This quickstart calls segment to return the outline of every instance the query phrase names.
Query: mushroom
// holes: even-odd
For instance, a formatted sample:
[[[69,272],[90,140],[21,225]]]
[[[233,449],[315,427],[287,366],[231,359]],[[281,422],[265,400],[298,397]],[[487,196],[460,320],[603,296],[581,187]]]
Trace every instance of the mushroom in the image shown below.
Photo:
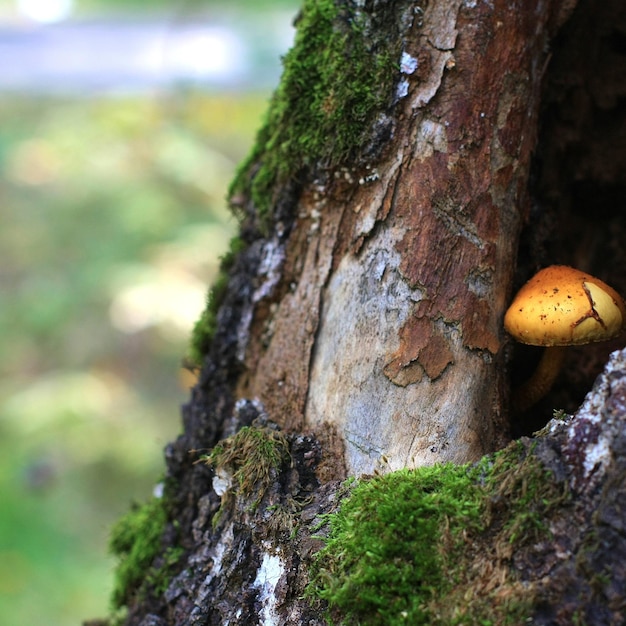
[[[511,336],[521,343],[546,347],[541,359],[531,378],[513,392],[513,407],[516,412],[523,412],[532,406],[549,391],[557,376],[563,361],[565,347],[612,339],[620,334],[626,326],[626,305],[618,293],[602,281],[582,271],[566,266],[554,265],[541,270],[522,287],[511,304],[504,317],[504,327]]]

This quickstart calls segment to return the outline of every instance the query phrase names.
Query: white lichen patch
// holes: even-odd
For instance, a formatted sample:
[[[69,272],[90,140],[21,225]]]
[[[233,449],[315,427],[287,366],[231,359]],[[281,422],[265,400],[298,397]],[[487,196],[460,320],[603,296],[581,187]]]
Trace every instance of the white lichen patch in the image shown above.
[[[215,469],[215,474],[212,480],[212,486],[216,494],[221,497],[231,488],[232,484],[232,474],[224,468],[219,467]]]
[[[285,259],[285,253],[284,248],[276,238],[267,242],[263,248],[263,253],[260,266],[259,265],[258,275],[266,278],[253,294],[253,302],[257,302],[263,298],[270,295],[275,285],[279,282],[281,275],[281,268]]]
[[[417,70],[418,64],[418,60],[406,52],[402,52],[400,63],[400,72],[406,75],[411,75]],[[410,84],[408,79],[404,78],[399,81],[399,82],[396,88],[396,101],[406,97],[409,92],[409,88]]]
[[[213,578],[221,573],[223,560],[224,555],[226,551],[226,544],[230,545],[233,537],[232,531],[232,527],[233,526],[229,527],[230,535],[226,541],[219,542],[216,546],[213,557],[213,562],[210,577]]]
[[[610,458],[610,447],[609,442],[604,437],[600,437],[598,441],[587,447],[583,465],[585,472],[585,477],[589,477],[593,471],[597,471],[599,470],[603,473]]]
[[[264,244],[262,248],[259,268],[257,273],[262,282],[252,295],[252,299],[242,310],[237,330],[237,357],[240,362],[244,362],[250,335],[250,331],[254,310],[254,304],[269,296],[280,280],[282,267],[285,257],[285,251],[277,236]],[[280,235],[280,225],[277,225],[278,235]]]
[[[215,546],[211,548],[208,554],[211,563],[211,567],[200,587],[195,601],[202,605],[212,592],[212,581],[221,574],[222,570],[224,557],[232,547],[234,536],[232,524],[230,524],[223,533],[220,540]],[[200,563],[204,563],[206,557],[204,553],[196,559],[192,556],[190,559],[190,565],[196,565]]]
[[[240,362],[244,362],[249,338],[250,327],[253,315],[253,309],[250,304],[243,309],[237,329],[237,357]]]
[[[407,96],[409,91],[409,81],[406,79],[402,79],[398,84],[396,90],[396,100],[399,100]]]
[[[434,121],[426,119],[422,124],[418,134],[415,146],[415,156],[422,162],[427,158],[431,157],[435,151],[439,152],[446,153],[448,149],[446,129],[444,125]]]
[[[418,64],[418,60],[406,52],[402,52],[400,64],[400,71],[405,74],[413,74],[417,70]]]
[[[252,587],[259,591],[258,600],[261,606],[260,615],[260,623],[264,626],[279,626],[279,617],[276,612],[277,601],[276,592],[276,588],[280,579],[285,572],[285,568],[280,556],[264,553],[254,581]]]
[[[614,442],[623,428],[626,407],[621,406],[619,399],[624,396],[626,384],[626,349],[612,353],[604,371],[569,424],[567,431],[567,440],[565,445],[566,455],[572,463],[572,488],[581,491],[593,488],[604,476],[612,458]]]

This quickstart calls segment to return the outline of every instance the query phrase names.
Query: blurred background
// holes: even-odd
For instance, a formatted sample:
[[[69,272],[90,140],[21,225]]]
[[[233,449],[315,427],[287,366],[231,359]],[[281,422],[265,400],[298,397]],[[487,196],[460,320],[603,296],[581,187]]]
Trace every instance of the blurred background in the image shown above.
[[[290,46],[299,0],[233,0],[221,6],[214,0],[0,0],[0,624],[8,626],[67,626],[108,614],[114,562],[105,549],[111,524],[135,501],[146,501],[163,473],[162,448],[181,431],[179,406],[186,401],[191,380],[181,364],[188,350],[190,329],[204,307],[207,289],[237,224],[225,208],[225,192],[238,162],[247,154],[280,74],[280,57]]]

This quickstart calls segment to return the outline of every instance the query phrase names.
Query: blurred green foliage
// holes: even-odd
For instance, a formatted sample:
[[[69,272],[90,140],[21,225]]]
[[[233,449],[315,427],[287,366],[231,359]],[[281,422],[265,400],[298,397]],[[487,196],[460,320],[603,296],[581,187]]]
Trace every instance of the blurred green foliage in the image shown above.
[[[190,329],[205,305],[206,292],[236,226],[225,208],[224,196],[235,165],[248,150],[266,105],[267,95],[211,95],[189,92],[173,95],[80,100],[4,98],[0,105],[0,197],[2,266],[0,272],[0,613],[3,624],[63,626],[108,613],[113,560],[105,556],[108,530],[134,499],[144,501],[163,472],[162,448],[180,429],[179,405],[187,399],[188,374],[180,366],[188,346]]]
[[[293,11],[300,5],[299,0],[131,0],[71,0],[71,15],[75,17],[113,15],[117,17],[125,15],[149,16],[164,15],[170,17],[190,16],[201,14],[223,15],[233,11],[237,13],[244,11],[250,11],[254,14],[269,8],[274,10],[283,8]],[[18,11],[17,7],[19,0],[0,0],[0,15],[15,15]],[[52,0],[38,0],[44,4]]]
[[[181,10],[188,11],[195,9],[200,9],[213,8],[217,5],[221,7],[231,6],[240,7],[249,7],[257,10],[265,6],[270,6],[274,8],[284,6],[291,9],[298,4],[295,0],[233,0],[229,3],[223,0],[219,1],[213,0],[74,0],[78,8],[91,8],[115,10],[115,11],[131,9],[146,11],[147,10],[153,11],[155,8],[164,7],[169,9],[178,8]]]

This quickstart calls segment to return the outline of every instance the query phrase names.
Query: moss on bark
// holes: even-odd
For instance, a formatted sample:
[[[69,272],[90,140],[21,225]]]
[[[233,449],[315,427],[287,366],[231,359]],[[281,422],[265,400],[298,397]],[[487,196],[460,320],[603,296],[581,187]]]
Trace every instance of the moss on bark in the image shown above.
[[[280,190],[349,163],[352,169],[366,166],[377,156],[393,132],[391,119],[385,113],[394,103],[394,86],[399,79],[402,37],[388,35],[401,29],[404,0],[393,0],[397,10],[371,10],[377,0],[367,0],[363,3],[328,0],[306,0],[297,20],[297,31],[294,45],[284,58],[284,70],[250,154],[241,164],[229,190],[229,198],[234,212],[255,222],[255,231],[267,232],[274,216]],[[190,360],[193,366],[200,366],[216,331],[218,310],[223,301],[229,274],[238,254],[245,246],[243,236],[234,239],[229,252],[223,259],[219,276],[210,291],[206,308],[194,329],[190,349]],[[393,22],[390,27],[382,26],[385,19]],[[242,205],[248,207],[248,213],[239,211]]]
[[[535,598],[534,586],[522,584],[511,565],[513,551],[550,534],[545,520],[567,496],[562,484],[555,480],[523,443],[517,442],[474,465],[441,465],[410,470],[403,470],[356,483],[338,511],[326,517],[329,535],[315,562],[310,594],[328,602],[332,617],[344,624],[385,625],[519,624],[532,614]]]
[[[383,112],[393,101],[393,85],[398,80],[401,38],[388,36],[389,29],[381,28],[379,21],[394,15],[395,11],[371,11],[365,4],[376,4],[370,0],[364,3],[339,2],[335,0],[306,0],[297,21],[297,32],[294,46],[284,58],[284,70],[280,84],[271,101],[265,122],[258,135],[256,144],[248,158],[241,166],[230,190],[231,197],[240,192],[250,195],[261,223],[267,223],[272,213],[273,192],[279,186],[296,177],[304,170],[336,167],[345,163],[358,161],[358,154],[368,153],[368,144],[372,144],[372,131]],[[383,124],[389,133],[391,128]]]

